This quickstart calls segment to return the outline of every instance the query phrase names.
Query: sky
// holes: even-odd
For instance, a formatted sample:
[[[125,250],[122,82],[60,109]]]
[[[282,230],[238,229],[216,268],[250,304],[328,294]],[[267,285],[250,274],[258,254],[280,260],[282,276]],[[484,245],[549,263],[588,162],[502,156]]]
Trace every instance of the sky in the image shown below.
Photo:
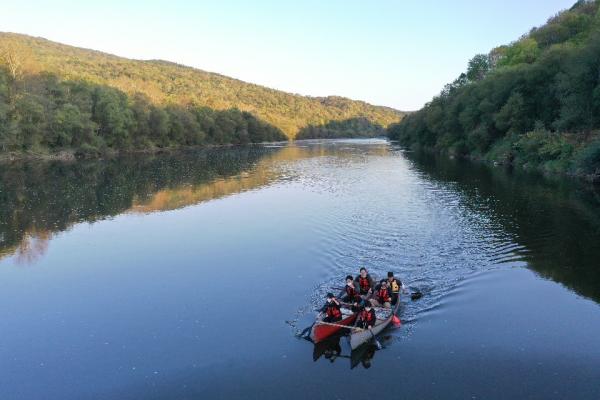
[[[0,15],[0,31],[17,32],[136,59],[164,59],[289,92],[315,96],[338,95],[408,111],[420,108],[466,68],[468,60],[477,53],[485,53],[499,45],[509,43],[558,12],[571,6],[576,0],[458,0],[452,1],[414,0],[303,0],[299,1],[269,0],[212,0],[81,1],[65,0],[41,1],[3,0]]]

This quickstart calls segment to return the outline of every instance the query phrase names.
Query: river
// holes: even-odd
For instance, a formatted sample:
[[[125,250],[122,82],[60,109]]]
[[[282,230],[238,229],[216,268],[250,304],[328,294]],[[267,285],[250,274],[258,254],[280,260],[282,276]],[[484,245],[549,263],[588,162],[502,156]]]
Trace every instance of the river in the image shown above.
[[[298,399],[327,398],[530,399],[600,399],[600,193],[578,183],[408,151],[384,140],[299,141],[294,144],[221,149],[66,163],[13,163],[0,166],[0,398],[8,400],[35,399]],[[400,312],[402,327],[387,329],[381,337],[382,351],[370,344],[352,354],[345,338],[317,347],[295,335],[310,324],[327,291],[363,266],[381,278],[389,269],[425,296],[415,301],[404,299]]]

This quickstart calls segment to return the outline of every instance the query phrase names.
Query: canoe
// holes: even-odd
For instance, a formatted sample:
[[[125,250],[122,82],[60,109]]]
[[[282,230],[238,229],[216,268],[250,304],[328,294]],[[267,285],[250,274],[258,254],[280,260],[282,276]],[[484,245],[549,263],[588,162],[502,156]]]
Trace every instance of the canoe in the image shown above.
[[[396,304],[389,310],[378,308],[376,313],[377,317],[375,324],[371,330],[364,330],[357,328],[352,329],[350,333],[350,345],[352,350],[354,350],[370,340],[385,329],[390,323],[397,311],[401,302],[399,299]]]
[[[335,325],[330,325],[323,322],[322,318],[316,321],[311,330],[310,337],[312,341],[316,344],[322,341],[345,328],[339,325],[348,326],[352,326],[357,318],[357,314],[353,313],[349,310],[342,308],[343,319],[335,323]]]

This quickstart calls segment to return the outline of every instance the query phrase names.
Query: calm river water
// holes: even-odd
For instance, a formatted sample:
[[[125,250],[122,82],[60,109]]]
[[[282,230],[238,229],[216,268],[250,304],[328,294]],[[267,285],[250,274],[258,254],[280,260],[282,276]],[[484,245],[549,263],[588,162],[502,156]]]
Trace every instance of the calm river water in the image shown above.
[[[578,184],[464,162],[407,152],[384,140],[301,141],[291,145],[221,149],[185,153],[70,163],[22,163],[0,165],[0,399],[259,399],[373,398],[484,399],[600,399],[600,194]],[[352,354],[345,338],[318,347],[294,336],[312,321],[325,293],[363,265],[380,277],[390,269],[425,295],[418,301],[405,300],[401,311],[402,327],[386,330],[381,339],[384,348],[377,352],[371,344]]]

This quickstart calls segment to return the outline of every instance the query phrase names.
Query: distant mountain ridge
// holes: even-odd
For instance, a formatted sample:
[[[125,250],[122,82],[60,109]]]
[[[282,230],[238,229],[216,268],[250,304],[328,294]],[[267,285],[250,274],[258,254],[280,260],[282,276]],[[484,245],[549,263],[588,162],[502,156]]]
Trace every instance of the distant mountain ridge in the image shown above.
[[[284,92],[206,71],[161,60],[133,60],[93,50],[79,48],[25,35],[9,33],[0,33],[0,44],[7,41],[29,50],[34,70],[55,75],[63,80],[82,81],[118,89],[130,96],[143,95],[154,105],[175,105],[187,107],[207,107],[213,110],[228,110],[233,108],[250,113],[257,118],[283,131],[288,138],[294,138],[299,131],[309,125],[316,126],[356,118],[364,118],[371,122],[385,127],[394,122],[398,122],[404,113],[388,107],[374,106],[367,103],[334,96],[328,97],[309,97]]]

